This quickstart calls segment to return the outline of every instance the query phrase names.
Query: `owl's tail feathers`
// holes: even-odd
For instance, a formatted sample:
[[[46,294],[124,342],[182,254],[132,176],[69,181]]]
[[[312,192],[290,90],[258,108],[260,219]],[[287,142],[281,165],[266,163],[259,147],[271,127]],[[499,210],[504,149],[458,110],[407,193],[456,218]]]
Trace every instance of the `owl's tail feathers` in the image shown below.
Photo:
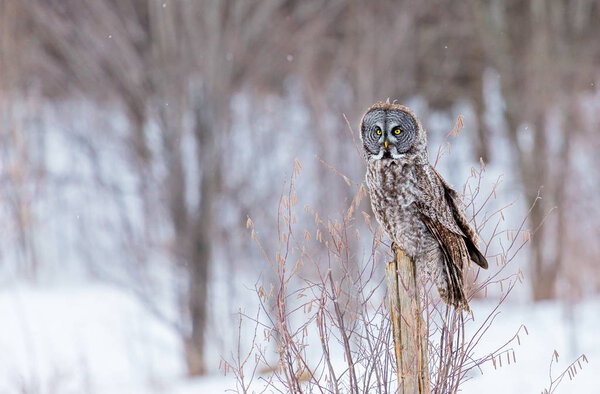
[[[459,310],[470,312],[470,310],[464,288],[462,270],[453,262],[448,254],[444,253],[443,259],[444,273],[438,277],[436,282],[440,296],[445,303]]]
[[[452,289],[448,293],[445,288],[438,288],[439,293],[442,300],[448,305],[460,311],[461,310],[467,312],[471,312],[468,302],[464,294],[452,294]]]
[[[448,278],[448,283],[444,286],[438,286],[439,295],[444,302],[458,310],[461,310],[467,312],[471,312],[462,284],[462,280],[458,283],[454,280],[452,278]]]
[[[488,269],[488,264],[487,260],[483,254],[479,250],[475,244],[466,236],[464,239],[471,260],[484,269]]]

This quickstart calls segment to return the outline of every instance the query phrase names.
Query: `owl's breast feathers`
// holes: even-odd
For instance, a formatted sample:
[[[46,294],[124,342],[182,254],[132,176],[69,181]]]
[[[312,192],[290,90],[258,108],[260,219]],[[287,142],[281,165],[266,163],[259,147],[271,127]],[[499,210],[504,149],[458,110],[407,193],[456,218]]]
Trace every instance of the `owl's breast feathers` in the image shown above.
[[[418,213],[416,204],[419,194],[418,179],[414,163],[388,159],[368,162],[366,180],[369,191],[373,211],[377,220],[391,239],[395,241],[409,256],[413,257],[422,252],[424,244],[430,244],[433,240]]]

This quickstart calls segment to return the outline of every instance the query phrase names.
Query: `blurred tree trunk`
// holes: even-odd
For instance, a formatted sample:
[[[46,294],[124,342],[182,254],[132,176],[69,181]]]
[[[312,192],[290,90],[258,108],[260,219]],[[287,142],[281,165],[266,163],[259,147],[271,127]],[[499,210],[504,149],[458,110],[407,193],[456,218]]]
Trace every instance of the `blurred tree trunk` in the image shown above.
[[[191,323],[191,334],[186,340],[186,355],[188,372],[191,376],[204,374],[206,370],[204,358],[204,335],[207,323],[209,270],[212,253],[213,234],[216,233],[213,213],[215,197],[219,193],[220,185],[220,172],[219,137],[224,133],[215,131],[215,127],[210,104],[205,104],[197,102],[194,109],[195,124],[194,129],[194,136],[197,146],[197,162],[199,177],[199,193],[200,199],[197,210],[191,216],[190,233],[191,239],[189,261],[187,262],[189,294],[189,316]]]
[[[38,278],[40,266],[35,243],[36,217],[34,208],[42,172],[43,156],[39,154],[43,147],[44,140],[41,131],[32,127],[33,131],[27,132],[26,128],[30,125],[35,113],[31,108],[33,103],[26,90],[18,90],[25,79],[20,70],[22,56],[19,49],[27,38],[26,33],[19,23],[23,13],[23,7],[18,3],[4,0],[0,0],[0,162],[1,176],[6,180],[0,193],[3,204],[10,212],[12,231],[16,239],[16,252],[17,270],[26,279],[34,281]]]
[[[540,196],[548,180],[547,160],[549,153],[547,142],[546,119],[546,112],[541,112],[535,117],[532,131],[522,130],[526,134],[531,133],[531,140],[524,144],[522,139],[528,139],[527,135],[519,138],[519,127],[513,116],[509,114],[505,114],[509,131],[508,136],[517,163],[517,167],[522,184],[527,206],[530,207],[529,220],[530,226],[534,233],[531,239],[531,285],[533,300],[542,300],[554,298],[558,268],[554,262],[548,261],[545,256],[546,230],[543,223],[548,212],[548,206]],[[550,197],[552,191],[548,190]]]
[[[482,159],[485,163],[489,163],[490,159],[489,144],[489,131],[485,119],[485,109],[483,80],[484,70],[482,61],[476,73],[473,77],[472,86],[472,96],[475,113],[476,125],[475,155],[477,160]]]
[[[535,120],[534,127],[533,151],[528,155],[524,152],[520,153],[528,156],[527,165],[521,170],[526,189],[526,197],[528,205],[532,207],[529,218],[531,227],[536,231],[531,239],[532,247],[532,287],[533,297],[535,301],[554,298],[556,277],[558,271],[555,263],[545,258],[546,228],[543,224],[548,208],[543,199],[539,199],[538,185],[546,186],[548,181],[547,170],[548,146],[546,134],[546,122],[545,113],[539,113]]]
[[[554,244],[556,249],[552,259],[552,266],[555,267],[555,280],[568,262],[564,260],[567,258],[566,252],[568,245],[568,235],[567,231],[568,221],[567,191],[570,189],[569,175],[571,172],[571,146],[573,137],[579,130],[579,124],[576,113],[576,99],[573,97],[567,97],[568,102],[564,121],[562,126],[563,132],[558,158],[558,166],[556,166],[556,174],[553,178],[554,186],[555,205],[557,206],[557,210],[556,226],[554,234],[555,239]]]

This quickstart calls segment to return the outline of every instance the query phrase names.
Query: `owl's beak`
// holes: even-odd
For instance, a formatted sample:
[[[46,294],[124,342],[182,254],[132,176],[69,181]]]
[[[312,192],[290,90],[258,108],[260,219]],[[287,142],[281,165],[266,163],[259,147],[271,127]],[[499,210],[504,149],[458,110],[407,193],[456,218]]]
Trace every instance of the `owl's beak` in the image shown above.
[[[387,149],[389,144],[390,143],[386,140],[385,142],[384,140],[384,148]]]

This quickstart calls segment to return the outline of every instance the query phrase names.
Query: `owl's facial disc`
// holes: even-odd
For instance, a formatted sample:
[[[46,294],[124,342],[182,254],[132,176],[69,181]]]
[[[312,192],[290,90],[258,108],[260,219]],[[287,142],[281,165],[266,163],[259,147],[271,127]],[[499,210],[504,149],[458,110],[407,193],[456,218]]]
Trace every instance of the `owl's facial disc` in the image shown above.
[[[364,116],[361,128],[364,149],[369,160],[394,159],[399,159],[411,149],[416,138],[418,129],[417,123],[413,116],[407,112],[397,109],[374,109]]]

